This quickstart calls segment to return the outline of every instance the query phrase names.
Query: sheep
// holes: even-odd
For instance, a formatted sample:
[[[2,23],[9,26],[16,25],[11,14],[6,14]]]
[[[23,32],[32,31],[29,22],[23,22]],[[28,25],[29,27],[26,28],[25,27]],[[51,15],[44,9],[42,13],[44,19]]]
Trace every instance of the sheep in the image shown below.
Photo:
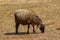
[[[42,33],[44,33],[45,27],[45,26],[42,22],[42,21],[36,13],[36,12],[32,10],[20,9],[16,11],[15,10],[14,17],[15,15],[15,19],[16,27],[15,25],[16,29],[16,33],[18,33],[18,28],[19,24],[26,25],[28,25],[28,28],[27,33],[29,33],[29,31],[30,23],[33,27],[33,32],[35,32],[34,27],[34,25],[38,25],[36,26],[40,28],[38,29],[40,29]]]

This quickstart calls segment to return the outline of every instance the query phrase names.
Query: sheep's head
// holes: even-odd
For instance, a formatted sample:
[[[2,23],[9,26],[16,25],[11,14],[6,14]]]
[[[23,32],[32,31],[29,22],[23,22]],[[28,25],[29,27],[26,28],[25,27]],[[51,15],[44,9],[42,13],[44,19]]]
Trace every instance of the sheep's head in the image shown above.
[[[45,30],[45,25],[43,24],[41,24],[39,29],[40,29],[43,34]]]

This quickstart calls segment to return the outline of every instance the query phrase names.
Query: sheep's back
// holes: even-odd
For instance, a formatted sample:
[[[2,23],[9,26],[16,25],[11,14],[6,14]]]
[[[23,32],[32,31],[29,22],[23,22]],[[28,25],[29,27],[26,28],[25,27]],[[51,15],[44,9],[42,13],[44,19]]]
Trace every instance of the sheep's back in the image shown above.
[[[26,19],[29,14],[29,11],[27,10],[19,10],[15,12],[18,13],[16,14],[18,18],[19,16],[19,19],[24,20]]]
[[[17,14],[16,14],[19,18],[24,20],[28,17],[32,17],[36,15],[33,11],[21,9],[16,11]]]

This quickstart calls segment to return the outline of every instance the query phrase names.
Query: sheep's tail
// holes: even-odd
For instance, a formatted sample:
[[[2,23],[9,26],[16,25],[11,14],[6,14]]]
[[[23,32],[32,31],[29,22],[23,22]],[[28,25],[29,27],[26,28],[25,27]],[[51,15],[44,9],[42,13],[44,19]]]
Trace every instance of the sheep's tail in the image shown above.
[[[17,16],[16,15],[17,13],[14,14],[15,20],[16,23],[17,21]]]

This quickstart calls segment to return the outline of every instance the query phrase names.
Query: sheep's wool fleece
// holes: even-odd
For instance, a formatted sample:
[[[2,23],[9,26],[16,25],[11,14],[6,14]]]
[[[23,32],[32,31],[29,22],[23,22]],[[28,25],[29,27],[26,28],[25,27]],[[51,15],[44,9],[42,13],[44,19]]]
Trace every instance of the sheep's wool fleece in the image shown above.
[[[36,16],[35,12],[30,10],[29,10],[19,9],[21,10],[17,10],[16,13],[19,13],[17,15],[23,19],[27,19],[25,18],[29,16],[31,17]]]

